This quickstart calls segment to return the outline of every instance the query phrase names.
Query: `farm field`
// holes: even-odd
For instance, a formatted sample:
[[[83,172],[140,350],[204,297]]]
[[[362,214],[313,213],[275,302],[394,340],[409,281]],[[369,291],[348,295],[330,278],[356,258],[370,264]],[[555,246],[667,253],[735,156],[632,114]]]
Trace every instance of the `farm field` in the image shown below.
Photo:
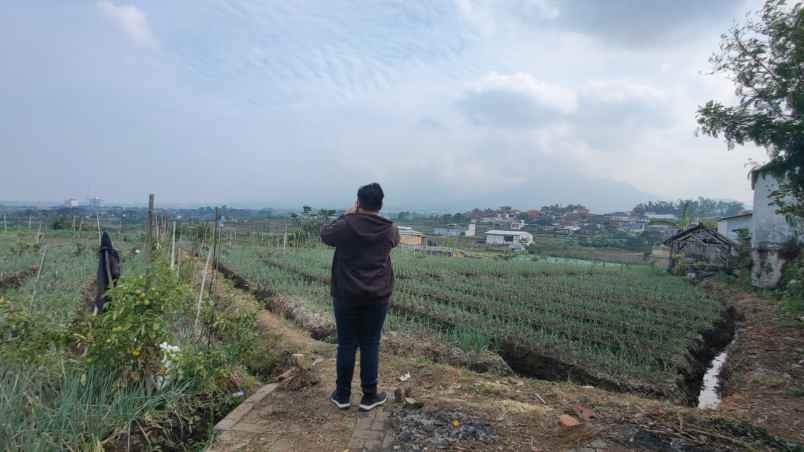
[[[91,315],[98,261],[98,233],[76,237],[63,231],[51,231],[39,241],[28,231],[0,232],[0,260],[3,271],[16,278],[0,288],[0,422],[0,450],[101,450],[134,427],[143,434],[137,441],[147,441],[131,450],[171,449],[190,450],[209,440],[209,428],[240,400],[230,395],[242,389],[250,390],[257,381],[245,363],[260,367],[256,372],[271,368],[271,354],[265,353],[254,326],[256,306],[242,305],[206,294],[201,304],[195,284],[200,277],[191,265],[177,266],[175,272],[167,268],[169,244],[164,241],[157,245],[149,283],[145,283],[146,266],[141,232],[124,236],[112,233],[113,243],[120,255],[123,275],[103,315]],[[170,365],[161,345],[170,344],[172,359],[181,363]],[[186,426],[174,429],[175,422]]]
[[[390,329],[425,331],[434,337],[468,350],[488,349],[500,353],[516,371],[535,377],[575,380],[620,389],[643,391],[683,398],[676,383],[685,355],[693,340],[721,317],[721,304],[699,288],[646,266],[588,264],[583,262],[525,259],[521,260],[477,259],[422,256],[399,250],[392,257],[397,281],[388,325]],[[235,244],[225,250],[223,261],[257,289],[283,297],[286,301],[322,317],[330,317],[331,303],[328,285],[332,251],[322,247],[290,249],[286,251],[249,244]]]

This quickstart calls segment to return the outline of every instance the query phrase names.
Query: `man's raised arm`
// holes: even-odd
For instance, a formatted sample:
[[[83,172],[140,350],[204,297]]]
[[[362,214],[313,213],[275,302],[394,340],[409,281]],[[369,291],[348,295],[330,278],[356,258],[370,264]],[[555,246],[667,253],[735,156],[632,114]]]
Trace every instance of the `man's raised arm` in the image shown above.
[[[320,230],[321,241],[328,245],[337,247],[346,237],[348,226],[345,220],[345,215],[342,215],[331,223],[323,225]]]
[[[398,226],[394,223],[393,228],[392,247],[397,247],[400,243],[401,240]]]

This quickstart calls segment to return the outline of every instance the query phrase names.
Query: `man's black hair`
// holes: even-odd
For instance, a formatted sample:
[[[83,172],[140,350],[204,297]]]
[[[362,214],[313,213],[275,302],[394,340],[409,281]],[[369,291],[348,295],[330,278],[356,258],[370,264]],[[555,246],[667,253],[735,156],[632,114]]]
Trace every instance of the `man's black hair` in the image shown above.
[[[382,188],[378,183],[373,183],[360,187],[357,194],[358,200],[361,208],[366,210],[375,211],[379,211],[382,207],[384,195]]]

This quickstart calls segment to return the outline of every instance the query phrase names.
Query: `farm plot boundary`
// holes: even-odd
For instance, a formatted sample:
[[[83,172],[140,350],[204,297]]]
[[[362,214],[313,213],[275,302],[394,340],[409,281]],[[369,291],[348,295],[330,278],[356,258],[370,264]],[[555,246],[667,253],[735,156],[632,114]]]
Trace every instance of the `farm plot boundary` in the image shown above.
[[[713,356],[729,342],[734,330],[733,310],[723,309],[713,321],[703,324],[699,335],[686,342],[684,352],[662,365],[675,367],[674,378],[670,382],[637,381],[633,379],[614,378],[576,364],[558,347],[541,347],[513,335],[498,338],[490,348],[502,357],[511,368],[521,375],[550,380],[570,380],[580,384],[588,384],[615,391],[637,393],[657,398],[670,399],[680,403],[691,404],[695,402],[706,367]],[[463,310],[459,302],[407,287],[397,289],[398,293],[428,301],[425,303],[412,303],[404,297],[396,297],[391,306],[393,313],[400,317],[416,319],[425,323],[433,330],[445,335],[459,331],[467,325],[477,324],[494,313],[479,305],[476,312]],[[315,338],[326,338],[334,334],[334,323],[308,322],[310,316],[301,305],[293,302],[272,287],[270,281],[254,281],[241,274],[235,265],[218,262],[218,268],[241,288],[252,290],[271,311],[282,313],[310,332]],[[329,283],[329,276],[319,268],[311,268],[274,259],[269,256],[261,256],[261,265],[268,265],[299,276],[312,285],[323,286]],[[644,353],[651,353],[650,344],[646,343]],[[400,274],[398,280],[405,281],[409,276]],[[602,336],[598,339],[602,343],[610,339]],[[665,311],[673,306],[658,308]],[[571,312],[564,312],[568,317],[572,317]],[[498,319],[505,316],[495,314]]]

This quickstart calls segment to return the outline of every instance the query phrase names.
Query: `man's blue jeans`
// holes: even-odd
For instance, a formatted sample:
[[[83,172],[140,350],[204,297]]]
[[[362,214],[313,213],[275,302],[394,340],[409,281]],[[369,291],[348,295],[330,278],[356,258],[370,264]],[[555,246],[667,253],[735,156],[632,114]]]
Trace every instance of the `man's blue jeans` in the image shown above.
[[[337,376],[336,382],[338,395],[344,397],[351,397],[351,386],[354,370],[356,349],[360,348],[360,375],[363,394],[373,394],[377,393],[378,373],[379,347],[383,326],[388,308],[388,303],[380,304],[351,305],[347,302],[333,300],[337,333],[337,356],[336,360]]]

